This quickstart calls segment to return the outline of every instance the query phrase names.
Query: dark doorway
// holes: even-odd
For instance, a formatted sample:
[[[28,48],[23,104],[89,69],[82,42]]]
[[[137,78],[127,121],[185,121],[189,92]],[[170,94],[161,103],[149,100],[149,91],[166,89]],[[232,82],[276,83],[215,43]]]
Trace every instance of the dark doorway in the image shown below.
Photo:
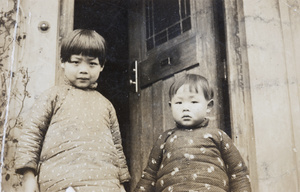
[[[107,43],[107,59],[104,70],[100,75],[98,82],[98,91],[101,93],[112,102],[116,110],[120,126],[123,142],[124,152],[128,159],[129,148],[126,144],[126,138],[128,138],[129,130],[129,118],[128,81],[128,42],[127,9],[127,0],[75,0],[74,21],[74,29],[82,28],[85,29],[90,29],[94,30],[104,37]]]
[[[220,102],[223,106],[221,116],[221,127],[230,137],[232,136],[231,131],[230,109],[229,100],[229,89],[227,75],[228,77],[227,70],[226,45],[225,28],[224,6],[224,1],[222,0],[215,0],[214,3],[214,11],[215,21],[216,35],[218,40],[216,41],[216,45],[219,57],[217,59],[218,70],[217,71],[219,79],[218,88],[220,96]]]

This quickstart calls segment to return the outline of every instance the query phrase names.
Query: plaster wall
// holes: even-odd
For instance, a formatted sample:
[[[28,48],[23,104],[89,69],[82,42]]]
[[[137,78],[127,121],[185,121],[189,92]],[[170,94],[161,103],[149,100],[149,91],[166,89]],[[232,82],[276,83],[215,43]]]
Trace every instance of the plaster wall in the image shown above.
[[[274,0],[254,1],[244,0],[243,5],[245,28],[246,44],[244,46],[247,50],[250,79],[250,86],[252,102],[253,118],[256,145],[257,169],[258,178],[254,178],[254,182],[258,182],[259,191],[264,192],[299,191],[299,155],[300,145],[298,139],[300,135],[299,129],[300,125],[299,97],[300,59],[297,53],[300,49],[299,33],[300,25],[299,20],[300,16],[299,1],[288,1]]]
[[[32,97],[26,102],[26,106],[30,107],[33,103],[33,100],[41,94],[42,92],[55,84],[55,76],[57,53],[57,39],[58,31],[57,27],[59,10],[59,1],[48,2],[47,0],[27,0],[22,2],[22,7],[24,11],[23,15],[26,19],[25,26],[27,35],[24,54],[22,64],[27,67],[29,72],[30,80],[28,84],[28,91]],[[43,23],[49,24],[49,29],[46,31],[39,30],[39,26]]]
[[[59,11],[59,1],[37,0],[6,0],[0,2],[0,90],[2,95],[0,100],[1,112],[0,126],[1,144],[1,182],[0,191],[21,191],[21,180],[20,175],[15,175],[14,164],[14,157],[19,136],[20,118],[22,114],[26,113],[32,105],[34,101],[42,92],[55,84],[56,61],[57,55],[57,38],[58,31],[57,27]],[[44,31],[38,28],[43,23],[50,27]]]

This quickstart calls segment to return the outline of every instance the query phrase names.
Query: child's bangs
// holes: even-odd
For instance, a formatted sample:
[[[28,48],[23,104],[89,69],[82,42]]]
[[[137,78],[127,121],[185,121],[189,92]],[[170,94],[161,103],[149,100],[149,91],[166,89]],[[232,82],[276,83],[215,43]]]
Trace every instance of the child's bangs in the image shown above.
[[[179,88],[185,85],[189,87],[188,88],[189,92],[194,93],[198,93],[201,88],[197,82],[193,81],[192,81],[189,79],[182,79],[184,78],[180,79],[174,83],[173,84],[170,89],[169,91],[169,95],[170,101],[171,99],[177,92]]]
[[[213,91],[209,86],[208,81],[203,77],[199,75],[189,74],[186,75],[181,77],[174,82],[171,86],[169,92],[169,99],[171,100],[172,98],[177,92],[180,87],[184,85],[187,85],[190,92],[193,93],[198,93],[203,92],[204,95],[207,100],[209,100],[213,98]]]
[[[199,89],[202,89],[200,85],[194,81],[188,81],[190,82],[186,82],[186,83],[182,85],[187,85],[189,87],[189,91],[192,93],[199,93]]]
[[[98,57],[104,57],[105,48],[104,45],[99,44],[99,43],[90,37],[86,36],[80,36],[76,41],[74,38],[74,44],[69,47],[72,47],[72,50],[69,51],[73,54],[82,54],[83,56]]]

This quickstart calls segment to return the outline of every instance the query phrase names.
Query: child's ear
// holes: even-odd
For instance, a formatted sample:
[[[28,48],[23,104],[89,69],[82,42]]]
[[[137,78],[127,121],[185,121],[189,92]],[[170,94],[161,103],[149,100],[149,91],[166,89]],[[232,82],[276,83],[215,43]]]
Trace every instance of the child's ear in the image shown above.
[[[209,113],[211,111],[214,104],[214,102],[212,98],[211,100],[209,100],[207,104],[207,108],[206,112]]]
[[[65,66],[65,63],[63,62],[61,62],[61,66],[64,70]]]
[[[100,68],[100,72],[102,72],[105,66],[106,65],[102,65],[102,67],[100,64],[101,70]]]
[[[171,107],[171,101],[169,101],[169,107]]]

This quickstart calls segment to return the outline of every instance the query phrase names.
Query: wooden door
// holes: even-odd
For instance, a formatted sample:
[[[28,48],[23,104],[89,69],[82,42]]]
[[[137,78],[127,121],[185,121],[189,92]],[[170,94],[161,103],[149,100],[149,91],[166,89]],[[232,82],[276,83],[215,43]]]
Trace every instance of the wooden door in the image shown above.
[[[200,74],[208,78],[211,84],[214,88],[215,95],[214,99],[215,105],[210,117],[210,126],[218,127],[226,131],[230,134],[230,128],[227,119],[229,119],[229,111],[226,107],[226,82],[224,76],[224,60],[222,30],[222,19],[219,17],[222,11],[222,6],[221,1],[201,0],[131,0],[129,4],[129,59],[131,63],[137,63],[137,69],[131,64],[130,70],[139,72],[137,80],[133,78],[133,82],[138,84],[136,93],[134,87],[130,95],[130,101],[131,145],[131,152],[129,156],[130,162],[130,170],[132,175],[131,190],[136,185],[148,160],[148,156],[153,145],[159,134],[166,130],[175,127],[169,107],[168,89],[175,79],[181,75],[187,73],[193,73]]]

